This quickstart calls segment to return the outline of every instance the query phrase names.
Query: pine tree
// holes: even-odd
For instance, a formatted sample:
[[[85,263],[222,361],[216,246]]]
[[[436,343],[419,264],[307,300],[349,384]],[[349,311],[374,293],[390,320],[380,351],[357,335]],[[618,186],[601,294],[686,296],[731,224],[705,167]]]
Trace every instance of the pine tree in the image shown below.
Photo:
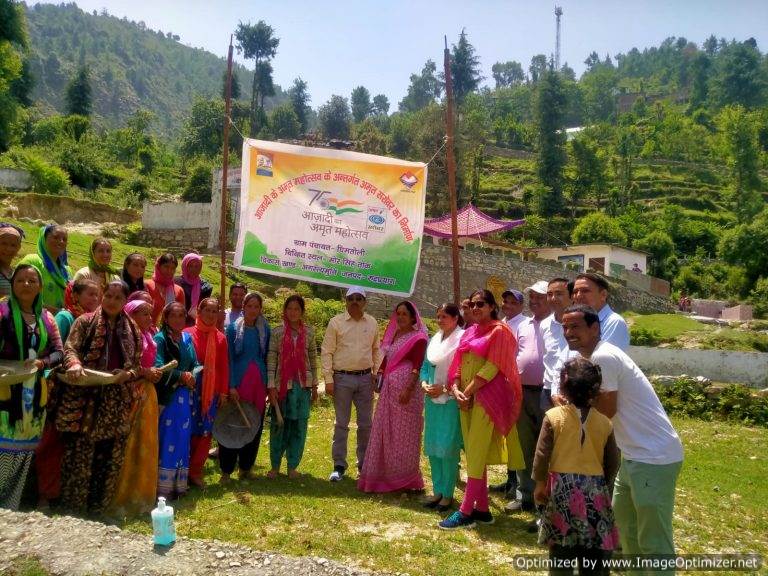
[[[564,204],[563,197],[563,174],[566,158],[565,146],[566,142],[564,119],[566,110],[566,101],[565,92],[559,74],[550,69],[540,79],[538,96],[536,106],[536,113],[538,129],[539,153],[537,163],[537,173],[544,188],[539,199],[539,213],[543,216],[550,216],[561,212]]]
[[[467,38],[466,32],[462,30],[458,44],[453,45],[451,57],[451,75],[453,82],[453,91],[457,102],[461,103],[468,94],[476,90],[483,78],[480,73],[480,59],[476,56],[474,47],[469,42]]]
[[[68,115],[73,115],[90,116],[92,109],[92,91],[90,81],[90,74],[87,66],[81,65],[76,74],[70,81],[66,89],[65,97],[66,105],[66,111]]]

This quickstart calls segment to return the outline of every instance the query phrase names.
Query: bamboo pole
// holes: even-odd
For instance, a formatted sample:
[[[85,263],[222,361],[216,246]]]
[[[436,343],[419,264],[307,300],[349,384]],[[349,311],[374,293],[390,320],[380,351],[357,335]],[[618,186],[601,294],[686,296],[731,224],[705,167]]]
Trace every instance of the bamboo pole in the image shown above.
[[[447,37],[444,37],[445,44],[444,53],[444,65],[446,89],[446,145],[448,180],[451,216],[452,244],[453,294],[454,302],[458,305],[461,299],[460,290],[459,250],[458,239],[456,182],[454,148],[454,108],[452,78],[450,67],[450,55],[447,42]]]
[[[225,115],[223,131],[223,162],[220,219],[219,244],[220,242],[220,304],[222,311],[226,305],[226,259],[227,237],[227,221],[226,217],[228,204],[228,166],[229,144],[229,127],[231,111],[231,86],[233,53],[232,34],[231,36],[228,50],[227,71],[227,75],[225,93]]]

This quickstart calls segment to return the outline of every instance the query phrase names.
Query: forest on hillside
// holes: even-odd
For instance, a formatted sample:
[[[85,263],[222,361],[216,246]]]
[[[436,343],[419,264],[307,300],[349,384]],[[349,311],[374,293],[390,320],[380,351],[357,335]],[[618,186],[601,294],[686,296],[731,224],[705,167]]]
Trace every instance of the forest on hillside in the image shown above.
[[[611,55],[588,54],[580,78],[567,63],[559,69],[542,53],[526,64],[511,59],[493,64],[491,78],[481,77],[480,57],[463,30],[451,46],[451,73],[457,101],[457,179],[461,204],[471,201],[498,217],[525,217],[527,224],[507,234],[508,240],[523,246],[606,241],[649,251],[653,274],[671,280],[676,293],[752,301],[763,315],[768,312],[768,188],[768,58],[753,39],[708,38],[700,44],[672,36],[657,46]],[[74,4],[25,6],[11,0],[0,1],[0,81],[0,166],[20,166],[32,171],[38,191],[110,200],[120,205],[136,205],[146,198],[176,196],[199,201],[210,195],[210,169],[221,162],[224,60],[182,44],[173,31],[151,31],[151,24],[80,11]],[[356,150],[427,162],[443,144],[445,107],[443,68],[431,59],[405,79],[407,95],[397,104],[358,85],[349,95],[335,95],[313,111],[308,105],[311,87],[299,77],[285,91],[272,82],[272,61],[286,32],[262,22],[242,22],[233,33],[249,68],[239,68],[235,78],[230,148],[237,158],[242,135],[292,141],[341,140]],[[447,211],[445,155],[437,154],[431,164],[427,198],[428,216]]]

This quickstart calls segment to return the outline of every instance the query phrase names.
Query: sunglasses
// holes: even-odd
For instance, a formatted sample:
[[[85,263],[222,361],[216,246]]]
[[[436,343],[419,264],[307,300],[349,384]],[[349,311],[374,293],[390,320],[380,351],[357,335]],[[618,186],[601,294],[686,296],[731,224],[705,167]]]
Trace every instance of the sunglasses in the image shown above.
[[[346,297],[347,302],[348,301],[361,302],[365,300],[363,297],[358,295],[359,296],[354,296]]]
[[[488,303],[484,301],[474,301],[469,303],[468,307],[471,308],[483,308]]]

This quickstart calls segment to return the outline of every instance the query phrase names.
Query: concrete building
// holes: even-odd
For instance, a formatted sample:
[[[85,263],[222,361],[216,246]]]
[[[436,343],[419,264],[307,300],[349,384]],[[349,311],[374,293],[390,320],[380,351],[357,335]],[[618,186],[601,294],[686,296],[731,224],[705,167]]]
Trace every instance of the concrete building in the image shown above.
[[[611,244],[585,244],[563,247],[552,247],[531,249],[529,253],[540,259],[553,260],[567,265],[572,263],[573,267],[580,273],[591,269],[602,274],[618,278],[622,277],[625,271],[643,274],[647,274],[647,260],[648,254],[645,252]]]

